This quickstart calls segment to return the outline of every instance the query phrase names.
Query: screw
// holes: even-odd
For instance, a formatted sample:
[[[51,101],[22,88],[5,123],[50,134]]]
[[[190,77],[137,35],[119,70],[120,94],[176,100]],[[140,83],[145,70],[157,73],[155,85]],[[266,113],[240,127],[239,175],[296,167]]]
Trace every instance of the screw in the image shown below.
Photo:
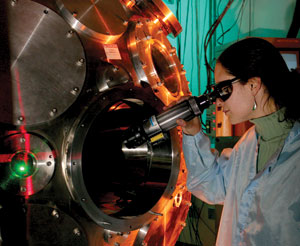
[[[47,10],[48,9],[44,10],[44,14],[48,14],[50,12]]]
[[[23,143],[27,142],[26,141],[26,140],[23,136],[21,139],[20,137],[20,142]]]
[[[59,214],[57,210],[53,210],[51,214],[53,217],[58,218],[59,218]]]
[[[21,186],[20,189],[21,192],[26,192],[27,191],[26,187]]]
[[[80,236],[81,234],[80,230],[78,228],[74,228],[73,231],[73,232],[76,236]]]
[[[79,88],[78,87],[74,87],[71,91],[71,94],[75,95],[78,94],[79,90]]]
[[[51,166],[52,164],[53,163],[49,161],[45,164],[47,164],[47,166]]]
[[[76,64],[79,66],[82,66],[83,65],[85,61],[84,58],[80,58],[77,62]]]
[[[51,113],[49,113],[52,118],[57,112],[57,108],[53,108],[50,112]]]
[[[18,120],[22,122],[23,120],[24,122],[24,117],[23,116],[19,116],[18,119]]]
[[[70,38],[73,36],[74,32],[74,30],[69,30],[67,34],[67,37]]]
[[[12,0],[11,3],[12,6],[15,6],[17,4],[17,0]]]

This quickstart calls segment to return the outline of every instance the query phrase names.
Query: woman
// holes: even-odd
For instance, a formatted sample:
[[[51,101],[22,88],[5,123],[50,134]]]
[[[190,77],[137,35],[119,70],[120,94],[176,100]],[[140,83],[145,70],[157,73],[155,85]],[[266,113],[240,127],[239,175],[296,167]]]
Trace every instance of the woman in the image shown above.
[[[232,93],[228,99],[224,101],[217,99],[217,105],[221,106],[233,125],[248,120],[255,124],[242,137],[233,149],[225,149],[219,157],[217,152],[211,152],[209,138],[202,132],[199,120],[196,118],[189,122],[181,120],[177,122],[182,128],[184,133],[183,142],[183,149],[188,172],[187,188],[196,196],[209,204],[224,204],[217,241],[217,245],[257,245],[299,245],[300,239],[300,126],[299,91],[300,83],[299,74],[289,71],[278,50],[265,40],[257,38],[248,38],[235,43],[224,51],[218,59],[215,69],[215,80],[217,84],[231,79],[232,87]]]

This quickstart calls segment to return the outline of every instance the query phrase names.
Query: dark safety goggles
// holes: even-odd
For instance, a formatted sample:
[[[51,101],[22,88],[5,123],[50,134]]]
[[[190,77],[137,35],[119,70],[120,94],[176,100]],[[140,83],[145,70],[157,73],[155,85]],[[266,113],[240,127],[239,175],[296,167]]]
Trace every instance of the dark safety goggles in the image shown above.
[[[232,93],[233,89],[232,83],[233,84],[239,81],[239,78],[235,77],[235,78],[229,80],[225,80],[220,82],[212,87],[217,94],[217,98],[219,98],[224,102],[229,98]]]

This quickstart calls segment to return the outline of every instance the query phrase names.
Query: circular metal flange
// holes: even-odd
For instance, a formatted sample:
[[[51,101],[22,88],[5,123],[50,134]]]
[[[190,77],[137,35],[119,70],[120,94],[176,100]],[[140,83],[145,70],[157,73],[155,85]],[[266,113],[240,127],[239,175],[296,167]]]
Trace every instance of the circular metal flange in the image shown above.
[[[150,96],[151,90],[135,87],[123,90],[113,89],[104,93],[94,105],[88,108],[81,118],[73,127],[66,142],[65,157],[63,163],[66,171],[65,175],[68,187],[73,197],[82,207],[87,214],[94,222],[108,230],[124,232],[137,229],[149,223],[156,217],[161,215],[165,205],[169,200],[175,188],[179,171],[180,157],[179,151],[177,130],[170,132],[170,139],[163,143],[156,146],[143,145],[133,150],[124,149],[122,144],[124,131],[130,124],[134,124],[155,113],[158,104],[155,104],[155,97]]]
[[[151,19],[156,19],[156,21],[159,21],[165,34],[167,35],[171,33],[172,33],[174,37],[176,37],[181,33],[182,29],[182,28],[179,22],[175,16],[170,9],[166,6],[162,0],[141,0],[137,2],[136,3],[136,7],[139,8],[142,13],[144,12],[152,14],[151,15]],[[130,0],[129,1],[127,0],[128,4],[130,3]]]
[[[83,48],[81,42],[76,34],[64,20],[64,19],[50,9],[33,1],[25,0],[14,1],[6,0],[2,4],[0,14],[0,22],[1,26],[0,35],[3,41],[1,45],[1,59],[4,65],[0,70],[1,87],[0,98],[0,106],[1,122],[17,125],[30,125],[42,123],[49,121],[59,116],[70,107],[79,95],[85,80],[86,70],[86,60]],[[63,98],[63,100],[56,100],[59,98]]]
[[[162,0],[151,0],[155,6],[157,8],[154,11],[155,14],[157,10],[157,19],[158,17],[161,21],[161,23],[168,34],[171,33],[172,33],[174,37],[176,37],[181,33],[182,29],[182,28],[179,22],[175,16],[168,7],[164,4]]]
[[[176,54],[176,49],[172,47],[166,36],[162,32],[159,22],[152,21],[148,19],[141,19],[137,22],[131,22],[130,24],[127,44],[136,73],[140,82],[145,82],[150,84],[155,94],[165,105],[169,105],[171,102],[176,101],[182,96],[190,94],[187,81],[185,76],[185,72]]]
[[[77,1],[71,0],[56,0],[56,3],[61,12],[63,16],[72,27],[73,29],[90,37],[98,40],[103,43],[115,43],[127,29],[127,24],[131,14],[128,9],[127,9],[121,4],[119,0],[100,1],[78,0]]]
[[[50,181],[53,175],[55,167],[55,153],[53,149],[45,139],[34,134],[28,133],[14,133],[4,137],[1,142],[0,165],[1,172],[0,179],[0,186],[2,190],[15,194],[25,196],[29,196],[36,193],[44,188]]]

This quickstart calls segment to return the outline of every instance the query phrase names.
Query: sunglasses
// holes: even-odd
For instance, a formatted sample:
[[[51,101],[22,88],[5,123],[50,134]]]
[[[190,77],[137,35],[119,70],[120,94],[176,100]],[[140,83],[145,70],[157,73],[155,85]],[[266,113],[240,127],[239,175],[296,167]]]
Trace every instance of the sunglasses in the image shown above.
[[[217,94],[217,98],[219,98],[224,102],[229,98],[232,93],[233,89],[233,88],[232,84],[237,83],[239,80],[240,79],[236,77],[234,78],[229,80],[225,80],[220,82],[212,87]]]

